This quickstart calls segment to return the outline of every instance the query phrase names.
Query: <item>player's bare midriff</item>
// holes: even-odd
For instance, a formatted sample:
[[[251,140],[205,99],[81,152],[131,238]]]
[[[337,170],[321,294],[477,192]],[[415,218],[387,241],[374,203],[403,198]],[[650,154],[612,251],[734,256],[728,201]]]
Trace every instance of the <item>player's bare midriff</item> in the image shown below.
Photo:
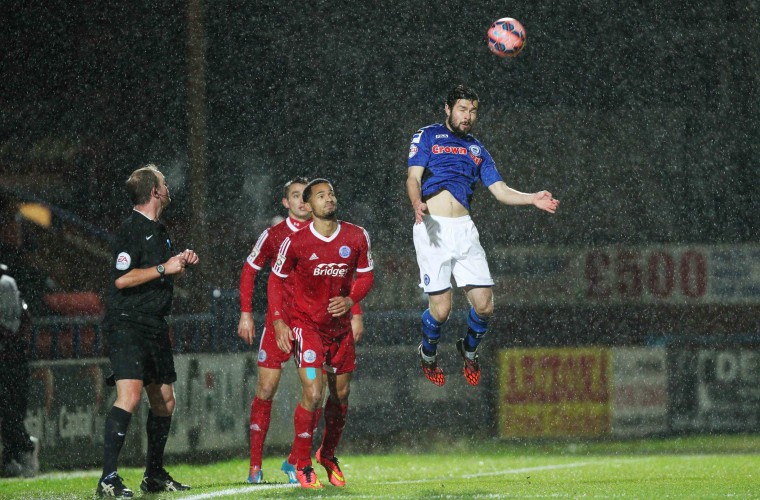
[[[429,214],[444,217],[460,217],[469,215],[469,211],[458,201],[454,197],[448,190],[443,190],[435,194],[425,200]]]

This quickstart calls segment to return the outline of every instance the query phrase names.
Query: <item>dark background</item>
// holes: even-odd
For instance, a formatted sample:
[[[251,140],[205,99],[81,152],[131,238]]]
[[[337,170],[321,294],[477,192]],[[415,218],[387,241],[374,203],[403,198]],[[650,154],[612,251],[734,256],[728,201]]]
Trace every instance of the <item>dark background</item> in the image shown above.
[[[758,97],[760,46],[759,2],[746,0],[601,2],[395,2],[204,2],[202,21],[205,44],[207,159],[202,178],[193,175],[188,147],[190,135],[188,99],[188,6],[186,2],[4,2],[0,91],[0,182],[4,193],[54,204],[96,228],[112,232],[130,208],[122,183],[142,162],[155,161],[166,175],[175,199],[165,217],[180,245],[205,249],[204,271],[210,283],[234,289],[244,257],[260,231],[279,213],[280,186],[293,175],[322,176],[334,180],[343,217],[368,228],[376,254],[411,253],[412,214],[404,189],[408,143],[417,128],[444,119],[443,100],[450,87],[463,81],[479,91],[482,109],[474,133],[492,153],[508,185],[525,192],[548,188],[563,204],[555,217],[533,209],[496,206],[485,188],[476,193],[473,211],[485,248],[501,245],[564,245],[757,242],[760,223],[755,196],[760,161]],[[527,29],[527,48],[515,59],[498,59],[487,50],[485,35],[492,20],[507,16],[518,18]],[[77,250],[74,265],[106,267],[104,257]],[[58,279],[63,288],[87,287],[87,276]],[[207,224],[207,241],[196,241],[198,220]],[[191,201],[193,192],[202,192],[200,208]]]

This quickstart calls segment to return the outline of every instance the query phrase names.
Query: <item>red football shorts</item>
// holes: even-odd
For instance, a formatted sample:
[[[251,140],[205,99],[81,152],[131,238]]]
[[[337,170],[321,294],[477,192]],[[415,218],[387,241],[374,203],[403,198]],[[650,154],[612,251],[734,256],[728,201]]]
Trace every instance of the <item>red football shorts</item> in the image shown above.
[[[321,368],[328,373],[336,374],[352,373],[356,367],[356,359],[354,338],[350,329],[337,337],[329,339],[322,337],[314,328],[295,322],[292,327],[295,338],[294,357],[298,368],[306,368],[310,367]]]
[[[274,369],[282,369],[287,361],[291,359],[292,352],[284,352],[277,346],[276,339],[276,332],[271,322],[267,321],[261,336],[258,354],[258,367]]]

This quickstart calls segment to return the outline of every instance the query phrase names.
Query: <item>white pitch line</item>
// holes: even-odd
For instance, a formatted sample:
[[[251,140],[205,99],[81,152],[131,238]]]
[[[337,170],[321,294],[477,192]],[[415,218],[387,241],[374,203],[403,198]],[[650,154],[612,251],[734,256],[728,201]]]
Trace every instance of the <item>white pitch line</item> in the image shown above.
[[[551,470],[586,466],[592,464],[588,462],[576,462],[574,463],[549,465],[494,471],[458,476],[463,479],[467,479],[479,477],[504,475],[511,474],[516,474],[546,470]],[[451,478],[444,478],[435,478],[415,480],[405,480],[389,482],[380,482],[376,484],[405,484],[420,483],[435,482],[443,480],[452,479]]]
[[[460,476],[465,479],[490,476],[495,476],[505,474],[518,474],[528,472],[569,468],[582,467],[591,464],[588,462],[577,462],[573,463],[528,467],[516,469],[510,469],[506,471],[498,471],[484,472],[466,475]]]
[[[282,483],[280,484],[268,484],[252,485],[244,487],[221,490],[213,492],[187,496],[183,496],[181,500],[200,500],[218,497],[233,496],[245,493],[253,493],[258,491],[278,489],[295,488],[299,487],[299,484]]]
[[[91,470],[87,471],[79,470],[81,471],[59,472],[50,472],[41,474],[31,477],[22,477],[4,478],[3,481],[20,481],[49,480],[63,480],[75,478],[98,478],[102,475],[100,470]]]
[[[182,500],[201,500],[219,497],[230,496],[264,490],[298,487],[300,485],[284,483],[284,484],[260,485],[229,489],[183,497]],[[511,474],[516,474],[546,470],[551,470],[586,466],[592,464],[588,462],[577,462],[573,463],[549,465],[514,469],[510,469],[459,476],[464,479],[488,476]],[[387,481],[367,481],[370,483],[381,485],[425,483],[451,479],[447,477],[445,478],[436,478],[417,480]]]

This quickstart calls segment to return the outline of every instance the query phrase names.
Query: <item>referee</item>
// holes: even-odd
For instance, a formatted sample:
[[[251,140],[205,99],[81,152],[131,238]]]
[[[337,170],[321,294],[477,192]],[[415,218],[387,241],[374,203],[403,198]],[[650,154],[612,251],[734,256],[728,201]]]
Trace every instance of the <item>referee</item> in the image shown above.
[[[189,490],[189,486],[174,480],[163,467],[163,457],[175,403],[173,384],[177,379],[165,316],[170,313],[174,279],[185,271],[186,266],[198,264],[199,258],[192,249],[177,253],[164,225],[158,219],[171,200],[168,186],[162,173],[152,163],[133,171],[125,185],[134,209],[117,231],[113,252],[112,282],[107,299],[105,328],[110,360],[118,396],[105,421],[103,473],[96,490],[97,496],[132,497],[134,492],[124,485],[117,471],[117,463],[131,417],[140,403],[141,393],[144,388],[150,403],[147,422],[147,449],[146,468],[140,488],[144,493]]]

